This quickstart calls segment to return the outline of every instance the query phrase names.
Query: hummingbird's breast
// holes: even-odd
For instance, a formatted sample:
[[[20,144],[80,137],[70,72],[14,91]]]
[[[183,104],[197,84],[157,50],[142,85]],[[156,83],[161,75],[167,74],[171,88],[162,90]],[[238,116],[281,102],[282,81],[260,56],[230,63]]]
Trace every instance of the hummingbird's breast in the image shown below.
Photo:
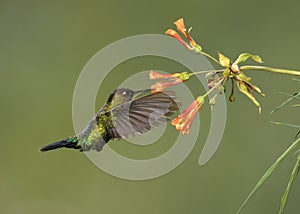
[[[80,144],[83,151],[88,151],[93,150],[100,151],[104,148],[103,147],[111,138],[109,135],[108,128],[108,124],[109,122],[107,116],[96,114],[90,122],[86,127],[81,133],[79,137]]]

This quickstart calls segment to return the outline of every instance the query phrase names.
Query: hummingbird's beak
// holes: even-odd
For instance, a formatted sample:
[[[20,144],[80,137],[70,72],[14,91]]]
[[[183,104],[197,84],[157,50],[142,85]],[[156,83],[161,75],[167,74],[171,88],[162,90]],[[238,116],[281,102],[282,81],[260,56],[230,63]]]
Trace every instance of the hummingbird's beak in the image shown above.
[[[142,89],[144,90],[140,90],[133,92],[136,94],[144,93],[147,92],[151,92],[151,89]]]

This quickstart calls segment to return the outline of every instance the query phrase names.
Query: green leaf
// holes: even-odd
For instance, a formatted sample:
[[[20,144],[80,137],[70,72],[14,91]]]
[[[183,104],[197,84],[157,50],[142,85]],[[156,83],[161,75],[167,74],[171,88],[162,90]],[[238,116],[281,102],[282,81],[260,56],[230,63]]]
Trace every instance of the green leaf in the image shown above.
[[[300,129],[300,125],[296,125],[292,124],[284,123],[273,121],[269,121],[272,123],[278,125],[283,125],[289,127]]]
[[[237,85],[239,90],[247,96],[259,109],[259,113],[261,113],[261,107],[259,103],[256,99],[250,92],[248,88],[244,82],[237,81]]]
[[[260,56],[258,55],[253,55],[252,58],[253,60],[259,63],[263,63],[263,62]]]
[[[277,111],[283,107],[294,99],[298,99],[300,96],[300,92],[295,93],[292,97],[291,97],[285,101],[277,107],[270,112],[270,114],[271,114]],[[287,95],[289,95],[288,93]]]
[[[221,65],[227,68],[230,67],[230,59],[219,52],[218,53],[219,61]]]
[[[297,158],[297,160],[292,172],[290,176],[290,178],[286,189],[281,199],[281,204],[279,214],[283,214],[283,213],[287,199],[287,198],[289,194],[293,183],[295,179],[295,177],[296,177],[300,167],[300,154]]]
[[[300,79],[292,78],[292,80],[299,81],[300,83]]]
[[[298,136],[300,135],[300,130],[299,130],[296,135],[295,138],[295,139],[299,137]]]
[[[300,100],[300,92],[297,92],[292,95],[292,94],[287,93],[283,92],[279,92],[279,93],[290,97],[295,99]]]
[[[292,145],[278,158],[269,168],[260,179],[257,183],[256,185],[249,194],[245,200],[236,213],[236,214],[240,213],[240,212],[245,205],[246,205],[250,198],[251,198],[270,176],[274,171],[282,162],[294,149],[300,142],[300,138],[298,139],[292,143]]]
[[[242,62],[244,62],[249,58],[250,58],[255,61],[259,63],[262,63],[263,62],[260,56],[256,55],[254,55],[247,53],[243,53],[241,54],[240,54],[234,63],[234,64],[238,64]]]

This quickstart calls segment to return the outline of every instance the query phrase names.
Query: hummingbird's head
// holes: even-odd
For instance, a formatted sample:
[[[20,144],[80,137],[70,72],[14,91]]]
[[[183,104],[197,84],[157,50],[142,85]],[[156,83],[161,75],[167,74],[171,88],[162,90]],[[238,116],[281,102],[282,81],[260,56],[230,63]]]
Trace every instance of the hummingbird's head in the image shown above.
[[[116,106],[121,104],[132,100],[135,95],[145,92],[149,92],[152,90],[150,89],[141,90],[137,91],[134,91],[130,89],[124,88],[118,88],[120,89],[115,89],[110,95],[107,101],[107,103],[113,105],[111,106]]]

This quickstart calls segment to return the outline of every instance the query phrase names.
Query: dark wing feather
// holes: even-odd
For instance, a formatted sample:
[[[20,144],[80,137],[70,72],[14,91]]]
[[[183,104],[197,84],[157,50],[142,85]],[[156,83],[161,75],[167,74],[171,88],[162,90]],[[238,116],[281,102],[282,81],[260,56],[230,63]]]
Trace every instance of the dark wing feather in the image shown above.
[[[164,123],[165,121],[170,119],[169,117],[173,114],[179,110],[179,103],[175,99],[175,93],[172,91],[166,91],[164,92],[159,92],[147,95],[128,102],[122,104],[112,109],[112,117],[113,127],[110,134],[111,134],[112,138],[126,138],[147,132],[152,128],[160,125]]]

